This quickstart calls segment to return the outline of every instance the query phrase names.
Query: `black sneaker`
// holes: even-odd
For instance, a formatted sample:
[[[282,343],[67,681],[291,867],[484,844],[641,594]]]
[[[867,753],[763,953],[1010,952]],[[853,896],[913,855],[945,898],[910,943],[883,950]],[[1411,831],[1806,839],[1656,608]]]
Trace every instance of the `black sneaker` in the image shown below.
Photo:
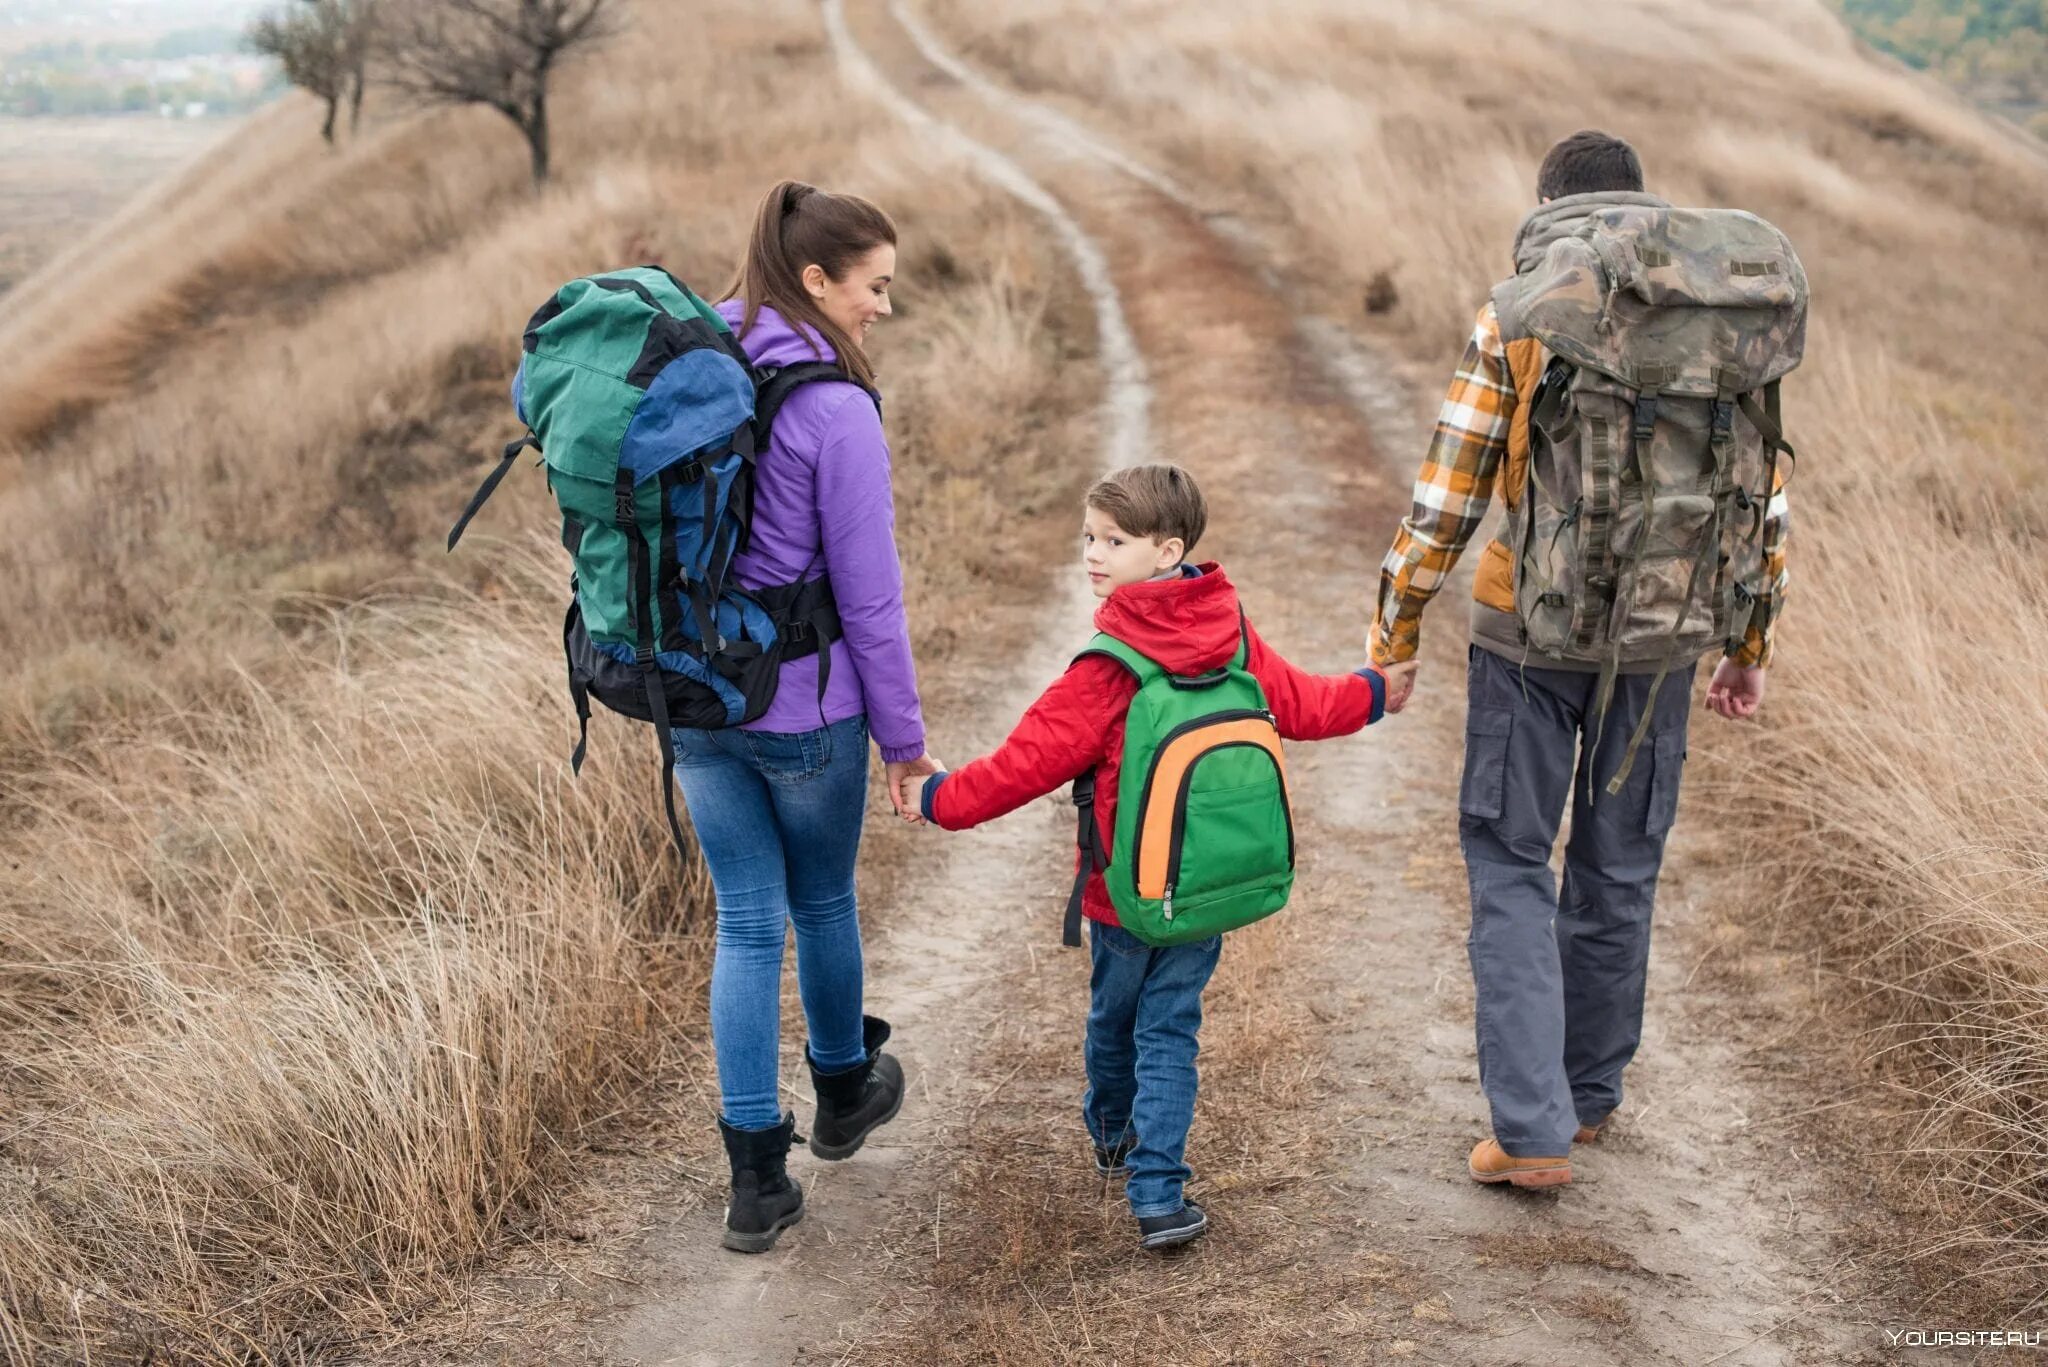
[[[1159,1250],[1187,1243],[1206,1233],[1208,1222],[1203,1208],[1190,1200],[1179,1211],[1164,1215],[1139,1218],[1141,1249]]]
[[[869,1016],[862,1017],[866,1060],[853,1068],[830,1074],[821,1073],[813,1062],[810,1067],[817,1103],[809,1140],[810,1151],[822,1160],[837,1161],[849,1158],[860,1149],[872,1131],[897,1116],[904,1098],[905,1082],[901,1063],[880,1049],[891,1033],[888,1022]]]
[[[1128,1135],[1112,1146],[1106,1147],[1098,1143],[1093,1145],[1095,1168],[1099,1175],[1105,1178],[1127,1171],[1127,1158],[1137,1142],[1135,1135]]]

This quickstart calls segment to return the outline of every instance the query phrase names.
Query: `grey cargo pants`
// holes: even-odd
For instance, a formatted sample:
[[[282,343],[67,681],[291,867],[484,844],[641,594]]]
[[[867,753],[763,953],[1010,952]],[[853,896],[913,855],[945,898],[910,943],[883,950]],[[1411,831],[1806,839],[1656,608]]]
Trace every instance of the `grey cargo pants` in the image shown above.
[[[1683,666],[1667,675],[1654,701],[1655,716],[1620,794],[1605,792],[1649,699],[1652,676],[1619,677],[1603,729],[1593,716],[1599,675],[1526,666],[1474,645],[1469,655],[1466,753],[1459,800],[1461,845],[1468,871],[1472,915],[1468,951],[1476,989],[1476,1031],[1481,1084],[1490,1104],[1495,1138],[1512,1157],[1566,1155],[1577,1124],[1599,1124],[1621,1101],[1621,1075],[1639,1044],[1653,902],[1667,833],[1674,824],[1694,671]],[[1574,809],[1561,889],[1554,883],[1550,860],[1568,796]]]

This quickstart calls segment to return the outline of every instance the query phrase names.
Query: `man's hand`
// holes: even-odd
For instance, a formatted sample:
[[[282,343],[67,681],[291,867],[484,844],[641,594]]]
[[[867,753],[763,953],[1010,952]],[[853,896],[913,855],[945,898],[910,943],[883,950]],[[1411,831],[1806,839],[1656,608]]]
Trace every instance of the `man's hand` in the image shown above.
[[[1764,693],[1766,671],[1761,667],[1747,667],[1740,665],[1732,658],[1724,657],[1717,666],[1706,694],[1706,705],[1724,719],[1745,720],[1752,718],[1759,709]]]
[[[924,778],[942,771],[944,766],[928,753],[910,761],[885,763],[885,768],[890,800],[897,814],[911,824],[925,824],[921,812],[920,791]]]
[[[1384,711],[1390,715],[1400,712],[1407,704],[1415,688],[1419,661],[1412,660],[1381,668],[1387,684]]]

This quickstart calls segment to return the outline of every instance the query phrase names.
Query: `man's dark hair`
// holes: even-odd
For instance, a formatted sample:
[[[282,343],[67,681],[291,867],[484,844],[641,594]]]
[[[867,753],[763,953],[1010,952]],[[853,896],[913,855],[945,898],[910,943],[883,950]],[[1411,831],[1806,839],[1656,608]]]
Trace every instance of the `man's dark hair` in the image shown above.
[[[1642,166],[1634,149],[1623,140],[1597,130],[1582,130],[1555,144],[1546,155],[1539,172],[1537,187],[1539,199],[1553,199],[1594,192],[1643,191],[1644,185]]]

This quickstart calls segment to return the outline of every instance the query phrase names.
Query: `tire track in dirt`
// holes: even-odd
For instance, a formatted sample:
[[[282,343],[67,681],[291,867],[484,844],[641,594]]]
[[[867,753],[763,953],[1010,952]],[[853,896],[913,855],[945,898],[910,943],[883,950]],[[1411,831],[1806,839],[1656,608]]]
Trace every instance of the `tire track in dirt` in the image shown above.
[[[1397,1328],[1331,1349],[1333,1361],[1359,1360],[1383,1349],[1472,1362],[1787,1362],[1850,1359],[1879,1337],[1830,1288],[1826,1241],[1812,1236],[1833,1216],[1812,1174],[1749,1126],[1751,1111],[1778,1103],[1758,1069],[1782,1042],[1745,1023],[1747,1004],[1724,989],[1692,982],[1705,949],[1684,844],[1675,845],[1660,906],[1650,1020],[1617,1134],[1580,1158],[1581,1182],[1560,1198],[1477,1188],[1463,1176],[1462,1152],[1487,1126],[1472,1063],[1470,990],[1462,958],[1465,906],[1454,835],[1463,616],[1455,587],[1435,615],[1427,691],[1382,735],[1298,753],[1296,784],[1315,861],[1289,918],[1351,913],[1314,977],[1335,1094],[1331,1111],[1294,1121],[1338,1128],[1344,1140],[1323,1179],[1294,1192],[1302,1218],[1324,1220],[1332,1261],[1367,1243],[1395,1256],[1428,1292]],[[1309,291],[1276,275],[1258,234],[1056,110],[1012,94],[962,64],[900,0],[886,2],[905,51],[896,79],[931,92],[951,82],[1009,127],[1001,133],[934,92],[929,98],[1026,165],[1034,165],[1106,247],[1158,382],[1161,447],[1226,489],[1215,518],[1258,621],[1305,664],[1338,669],[1361,634],[1379,548],[1406,505],[1404,476],[1426,430],[1416,404],[1341,324],[1303,307]],[[1394,463],[1367,456],[1375,436]],[[1349,604],[1325,618],[1313,605]]]
[[[915,861],[893,881],[897,894],[884,922],[868,931],[867,1010],[890,1019],[896,1032],[890,1048],[904,1061],[910,1094],[898,1119],[878,1132],[852,1161],[827,1165],[794,1148],[790,1168],[806,1190],[806,1215],[767,1256],[747,1257],[722,1250],[703,1210],[689,1208],[651,1234],[638,1265],[634,1302],[606,1329],[606,1354],[652,1367],[776,1367],[796,1361],[874,1303],[882,1270],[875,1246],[904,1202],[933,1185],[935,1125],[965,1098],[972,1071],[962,1060],[968,1042],[950,1028],[1001,965],[986,954],[988,945],[1003,943],[1015,907],[1043,902],[1042,871],[1064,858],[1061,835],[1027,822],[1011,822],[967,839],[918,836],[919,848],[905,853],[900,832],[881,832],[876,846]],[[1011,159],[941,122],[882,78],[848,31],[840,0],[825,0],[820,14],[844,80],[922,134],[942,153],[1040,214],[1065,250],[1094,309],[1096,358],[1104,383],[1093,468],[1105,469],[1147,457],[1149,380],[1103,253],[1053,196]],[[970,723],[933,737],[938,753],[988,749],[1071,654],[1075,626],[1093,607],[1085,584],[1068,575],[1030,622],[1019,623],[1022,650],[973,676],[924,680],[926,693],[984,700]]]

